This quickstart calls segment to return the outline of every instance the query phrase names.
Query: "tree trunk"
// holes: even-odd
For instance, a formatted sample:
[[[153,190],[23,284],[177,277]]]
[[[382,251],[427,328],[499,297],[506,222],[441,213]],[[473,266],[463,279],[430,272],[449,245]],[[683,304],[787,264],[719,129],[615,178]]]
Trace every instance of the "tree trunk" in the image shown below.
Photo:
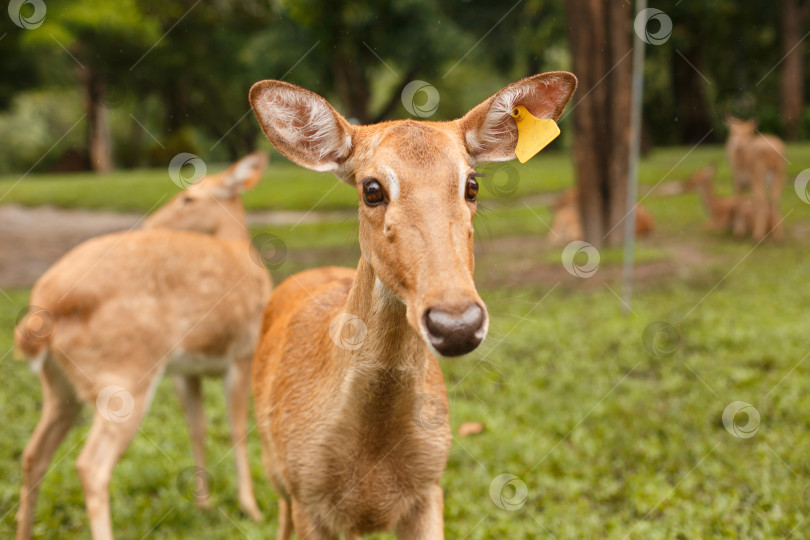
[[[624,230],[621,225],[625,217],[630,127],[630,109],[632,66],[631,57],[631,16],[630,5],[624,2],[604,2],[600,0],[572,0],[567,3],[568,30],[571,47],[573,72],[579,79],[579,91],[574,98],[574,161],[580,196],[580,210],[585,241],[597,247],[607,244],[613,246],[621,244]]]
[[[796,140],[799,135],[804,105],[803,85],[804,69],[804,60],[803,23],[810,8],[810,3],[806,0],[783,0],[782,19],[782,43],[785,56],[780,73],[781,113],[785,138],[789,140]]]
[[[105,100],[106,90],[106,85],[93,68],[88,66],[78,72],[83,92],[84,106],[87,117],[87,144],[91,169],[98,173],[105,173],[112,170],[112,148],[111,137]]]
[[[678,144],[695,144],[702,140],[712,128],[711,115],[707,107],[708,102],[706,96],[705,89],[707,84],[695,68],[704,72],[702,58],[701,46],[705,46],[696,41],[692,41],[687,47],[680,51],[684,58],[673,52],[672,61],[672,81],[673,95],[677,97],[676,102],[677,126],[674,126]]]

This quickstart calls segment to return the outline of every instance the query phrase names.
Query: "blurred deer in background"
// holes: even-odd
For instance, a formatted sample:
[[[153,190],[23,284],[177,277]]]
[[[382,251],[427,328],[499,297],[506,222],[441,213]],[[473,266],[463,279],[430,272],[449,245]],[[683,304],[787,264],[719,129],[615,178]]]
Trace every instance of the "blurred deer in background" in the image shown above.
[[[575,240],[583,240],[584,236],[579,206],[579,187],[571,187],[560,193],[551,205],[554,214],[549,235],[549,240],[552,245],[564,246]],[[654,220],[651,213],[643,204],[639,203],[635,209],[635,231],[637,236],[644,236],[650,234],[654,227]]]
[[[781,222],[781,196],[785,180],[786,166],[786,155],[784,143],[777,136],[758,134],[756,121],[752,120],[745,121],[729,116],[726,121],[730,131],[726,147],[727,157],[732,170],[735,193],[738,197],[745,197],[750,192],[752,238],[756,241],[762,240],[768,232],[772,231],[773,238],[779,242],[784,237]],[[733,228],[736,237],[745,236],[747,228],[744,212],[736,213]]]
[[[752,215],[752,206],[750,197],[735,195],[721,196],[716,194],[713,183],[717,168],[715,164],[710,164],[693,173],[684,182],[684,190],[696,189],[698,193],[704,208],[709,217],[708,229],[717,232],[734,232],[739,237],[743,236],[751,231]]]
[[[521,105],[537,118],[558,119],[577,83],[570,73],[554,72],[530,77],[509,85],[456,121],[438,122],[403,120],[365,126],[351,125],[321,97],[302,88],[279,81],[261,81],[252,87],[249,99],[267,137],[280,152],[298,164],[317,171],[332,171],[356,190],[359,198],[359,239],[362,255],[356,271],[345,268],[315,269],[292,276],[276,289],[267,308],[253,367],[254,400],[266,471],[280,493],[278,540],[290,539],[293,529],[301,539],[336,539],[342,534],[351,539],[379,530],[395,530],[400,539],[444,539],[442,477],[450,447],[447,394],[437,356],[459,356],[473,351],[487,335],[488,314],[473,282],[473,218],[477,209],[476,163],[514,159],[518,135],[513,113]]]
[[[23,454],[23,483],[18,514],[17,539],[31,538],[38,488],[55,450],[72,427],[84,402],[94,406],[93,424],[76,465],[82,483],[93,539],[109,539],[113,536],[109,505],[109,483],[114,467],[139,428],[163,372],[174,375],[188,420],[197,472],[203,472],[205,423],[201,398],[201,376],[225,377],[229,422],[235,456],[240,505],[253,520],[262,517],[254,499],[245,443],[250,365],[264,306],[272,289],[269,275],[252,249],[240,193],[257,185],[267,165],[267,155],[255,152],[219,174],[208,176],[174,197],[145,221],[144,229],[105,235],[82,243],[56,262],[37,282],[31,292],[30,307],[15,329],[15,343],[40,378],[43,394],[42,416]],[[210,505],[206,474],[193,474],[195,500],[201,507]]]

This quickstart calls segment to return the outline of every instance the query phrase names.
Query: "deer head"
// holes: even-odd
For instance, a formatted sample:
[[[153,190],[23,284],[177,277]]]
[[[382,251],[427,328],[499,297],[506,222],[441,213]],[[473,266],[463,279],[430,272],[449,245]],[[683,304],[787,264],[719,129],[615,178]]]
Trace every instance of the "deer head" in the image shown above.
[[[514,159],[518,134],[512,110],[522,104],[537,118],[558,119],[576,86],[576,78],[567,72],[553,72],[529,77],[504,88],[457,120],[445,122],[403,120],[365,126],[350,125],[325,99],[302,88],[281,81],[267,80],[256,83],[250,90],[250,102],[267,138],[289,159],[309,169],[332,172],[356,189],[359,200],[359,242],[363,257],[373,270],[379,288],[406,305],[406,319],[433,351],[445,356],[462,355],[475,349],[487,334],[488,320],[486,309],[473,283],[473,221],[478,205],[477,163]]]
[[[144,229],[175,229],[192,231],[224,238],[247,238],[244,206],[240,194],[253,188],[260,181],[268,162],[268,156],[262,152],[254,152],[234,163],[224,171],[204,177],[176,195],[146,219],[143,224]]]

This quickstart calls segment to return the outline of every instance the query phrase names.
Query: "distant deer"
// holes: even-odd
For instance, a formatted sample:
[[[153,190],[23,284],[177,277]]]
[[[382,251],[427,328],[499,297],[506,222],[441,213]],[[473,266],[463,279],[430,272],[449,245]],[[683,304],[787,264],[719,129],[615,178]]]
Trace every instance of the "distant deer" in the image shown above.
[[[734,232],[740,238],[751,231],[752,208],[750,197],[734,195],[723,196],[717,195],[714,189],[713,182],[716,172],[716,165],[710,164],[691,174],[684,182],[684,189],[696,189],[706,212],[709,217],[708,229],[715,232]]]
[[[43,395],[42,417],[23,453],[23,483],[18,514],[17,539],[31,538],[38,488],[56,448],[74,424],[83,402],[94,407],[93,425],[76,465],[83,486],[93,539],[113,538],[109,504],[109,483],[115,465],[138,430],[162,374],[173,374],[187,414],[197,473],[192,475],[194,498],[200,506],[209,506],[204,453],[205,422],[200,394],[202,376],[225,377],[230,429],[235,454],[240,505],[254,520],[262,517],[255,502],[245,446],[250,365],[263,310],[272,286],[266,269],[254,260],[240,193],[255,186],[266,168],[267,156],[259,153],[245,157],[220,174],[209,176],[174,197],[145,221],[144,229],[110,234],[86,241],[62,257],[39,279],[32,290],[29,310],[15,328],[15,342],[41,380]]]
[[[296,274],[277,287],[266,310],[253,368],[254,400],[266,471],[280,493],[278,539],[289,539],[294,529],[299,538],[334,539],[343,534],[352,539],[378,530],[395,530],[400,539],[444,539],[442,477],[450,447],[447,394],[437,356],[452,357],[472,352],[487,335],[488,314],[473,282],[473,218],[477,209],[476,163],[514,159],[518,134],[512,114],[520,104],[537,118],[558,119],[575,88],[576,77],[563,71],[532,76],[507,86],[457,120],[445,122],[395,121],[367,126],[351,125],[320,96],[286,82],[267,80],[254,84],[249,98],[266,136],[281,153],[300,165],[318,171],[332,171],[357,191],[359,201],[359,240],[362,256],[356,269],[324,268]]]
[[[752,237],[756,241],[762,240],[768,232],[772,231],[773,238],[778,241],[784,237],[781,222],[781,196],[785,180],[786,166],[786,155],[784,143],[776,136],[757,134],[757,123],[753,120],[744,121],[730,116],[727,120],[729,135],[726,147],[726,154],[732,170],[735,192],[739,196],[744,196],[750,191]],[[746,229],[746,224],[741,213],[735,218],[734,231],[736,236],[744,236]]]
[[[579,188],[571,187],[560,193],[551,205],[554,214],[549,234],[549,239],[552,245],[564,246],[573,241],[582,240],[584,236],[579,206]],[[651,233],[654,227],[654,220],[651,213],[644,205],[639,203],[635,209],[635,232],[637,236],[645,236]]]

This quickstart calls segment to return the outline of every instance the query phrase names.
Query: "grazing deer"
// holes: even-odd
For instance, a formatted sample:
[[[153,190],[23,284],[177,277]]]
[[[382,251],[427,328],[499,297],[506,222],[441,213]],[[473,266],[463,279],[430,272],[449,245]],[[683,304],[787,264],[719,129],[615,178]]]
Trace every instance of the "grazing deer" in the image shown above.
[[[714,189],[713,182],[716,172],[716,165],[710,164],[691,174],[684,182],[684,190],[696,189],[698,193],[704,208],[709,217],[708,230],[716,232],[730,232],[734,231],[737,236],[743,236],[750,230],[751,208],[750,198],[736,195],[721,196],[717,195]],[[735,224],[740,222],[744,224],[743,229],[736,229]],[[743,219],[737,219],[739,215]]]
[[[518,133],[512,114],[520,104],[537,118],[558,119],[575,88],[577,79],[569,73],[555,72],[529,77],[506,87],[457,120],[445,122],[395,121],[366,126],[351,125],[320,96],[288,83],[266,79],[253,85],[249,99],[266,136],[282,154],[300,165],[318,171],[331,171],[356,189],[359,199],[359,240],[362,256],[356,270],[336,268],[313,269],[290,277],[276,289],[266,310],[253,367],[254,403],[267,473],[280,494],[278,539],[290,539],[293,529],[301,539],[355,538],[372,531],[393,530],[403,539],[443,539],[443,495],[440,484],[450,447],[447,395],[437,356],[453,357],[471,352],[483,341],[488,329],[488,314],[473,282],[473,220],[477,207],[476,163],[514,159]]]
[[[202,376],[224,376],[232,441],[234,446],[240,505],[254,520],[262,517],[255,501],[245,446],[250,365],[264,307],[272,286],[267,272],[252,253],[240,192],[255,186],[266,168],[267,155],[258,153],[245,157],[220,174],[209,176],[177,195],[145,221],[144,229],[110,234],[86,241],[61,258],[39,279],[32,290],[29,310],[16,327],[15,342],[39,377],[43,392],[43,414],[23,454],[23,483],[18,514],[17,539],[31,538],[38,488],[54,452],[76,420],[83,402],[95,407],[92,427],[76,464],[83,487],[93,539],[109,539],[113,537],[109,505],[109,483],[115,465],[138,430],[162,373],[174,374],[188,420],[197,473],[191,475],[193,497],[201,507],[210,504],[204,468],[204,418],[200,392]]]
[[[732,170],[735,192],[739,196],[743,196],[750,191],[752,237],[756,241],[762,240],[768,232],[772,231],[773,238],[778,241],[782,240],[783,234],[781,223],[781,196],[785,180],[786,166],[786,155],[784,143],[777,137],[757,133],[757,123],[753,120],[744,121],[730,116],[726,122],[729,129],[729,135],[726,147],[726,153]],[[735,218],[734,232],[737,237],[745,235],[747,226],[742,213],[738,213]]]
[[[549,235],[549,239],[552,245],[564,246],[573,241],[582,240],[584,236],[579,206],[579,189],[574,186],[563,191],[554,201],[551,206],[554,214]],[[644,236],[650,234],[654,227],[654,220],[651,213],[643,204],[639,203],[635,209],[635,232],[637,236]]]

